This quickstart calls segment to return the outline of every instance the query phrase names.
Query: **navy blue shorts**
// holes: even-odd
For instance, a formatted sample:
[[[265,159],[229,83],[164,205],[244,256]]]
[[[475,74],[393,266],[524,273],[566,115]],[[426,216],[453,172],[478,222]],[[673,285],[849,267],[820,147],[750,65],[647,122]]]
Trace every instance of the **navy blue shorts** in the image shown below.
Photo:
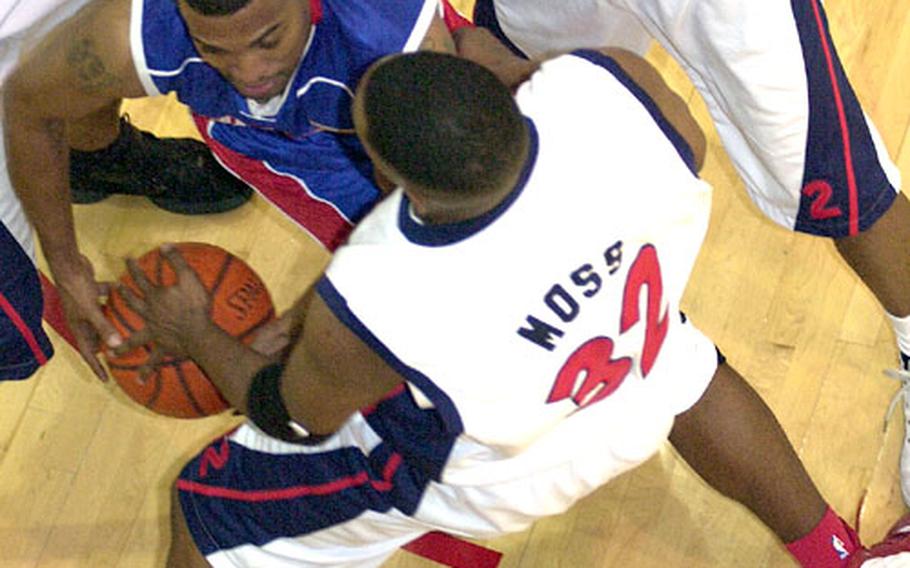
[[[41,285],[38,273],[32,261],[6,227],[0,223],[0,264],[3,268],[0,278],[0,380],[21,380],[29,377],[53,355],[53,348],[42,326],[43,300]]]

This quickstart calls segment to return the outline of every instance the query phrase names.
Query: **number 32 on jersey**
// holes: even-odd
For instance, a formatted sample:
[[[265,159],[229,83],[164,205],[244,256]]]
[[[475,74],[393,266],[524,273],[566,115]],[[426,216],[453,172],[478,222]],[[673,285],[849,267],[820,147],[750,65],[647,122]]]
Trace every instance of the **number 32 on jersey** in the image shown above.
[[[661,314],[663,287],[657,252],[653,245],[643,245],[639,251],[628,273],[624,287],[619,331],[622,335],[639,326],[644,325],[644,335],[640,364],[642,379],[650,373],[668,331],[668,320],[666,308]],[[569,356],[559,371],[547,400],[548,404],[570,398],[580,409],[602,400],[617,390],[632,370],[633,360],[629,357],[614,357],[614,340],[608,336],[597,336],[587,340]],[[519,334],[542,347],[553,350],[555,337],[564,335],[559,329],[529,315],[530,328],[519,328]],[[580,285],[579,274],[586,274],[589,279],[580,281],[596,283],[582,293],[589,298],[599,291],[602,283],[589,264],[572,273],[573,281]],[[619,242],[608,248],[604,256],[613,274],[621,261],[621,242]],[[565,298],[564,290],[560,293],[556,285],[544,300],[551,309],[558,305],[553,298]],[[572,320],[579,311],[575,302],[573,310],[552,310],[568,323],[564,315],[571,315]],[[646,312],[643,322],[639,305],[642,292],[647,292]],[[573,304],[562,301],[563,308]]]

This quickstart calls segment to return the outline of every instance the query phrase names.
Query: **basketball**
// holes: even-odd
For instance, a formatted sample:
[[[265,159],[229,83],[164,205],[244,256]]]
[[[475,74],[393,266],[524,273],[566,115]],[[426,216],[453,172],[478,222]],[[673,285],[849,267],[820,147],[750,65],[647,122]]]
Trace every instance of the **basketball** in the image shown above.
[[[105,355],[111,376],[131,399],[159,414],[180,418],[196,418],[216,414],[227,409],[228,405],[200,368],[192,360],[167,357],[143,382],[140,378],[140,369],[149,359],[152,347],[147,344],[118,357],[105,349]],[[248,345],[256,331],[274,318],[274,308],[266,286],[256,273],[243,261],[220,247],[203,243],[177,243],[176,247],[211,295],[211,319],[220,328]],[[104,307],[104,313],[124,339],[145,326],[142,318],[132,310],[118,291],[112,290]],[[137,259],[137,264],[152,284],[165,286],[175,284],[175,272],[156,247]],[[127,270],[119,280],[141,299],[143,295]]]

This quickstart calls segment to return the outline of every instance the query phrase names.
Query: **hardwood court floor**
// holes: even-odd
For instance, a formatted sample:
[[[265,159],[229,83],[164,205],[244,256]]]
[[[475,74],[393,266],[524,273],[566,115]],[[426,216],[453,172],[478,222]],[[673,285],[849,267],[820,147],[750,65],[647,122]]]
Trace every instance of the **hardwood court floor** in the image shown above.
[[[717,141],[701,104],[677,68],[657,50],[650,57],[692,105],[710,135],[711,152],[703,175],[716,187],[711,229],[685,298],[686,309],[771,405],[827,498],[845,518],[861,520],[861,535],[874,543],[904,510],[897,485],[896,463],[903,426],[897,416],[884,428],[884,410],[897,385],[881,376],[881,370],[894,365],[896,354],[890,330],[873,298],[836,255],[830,243],[780,230],[755,212]],[[57,356],[32,381],[0,384],[0,567],[106,567],[149,568],[163,565],[168,507],[167,487],[182,462],[235,421],[226,415],[192,422],[157,417],[131,404],[114,386],[98,383],[65,342],[53,333]],[[559,517],[543,520],[526,532],[482,543],[504,553],[501,567],[780,567],[793,565],[771,534],[744,510],[712,493],[667,447],[642,467],[606,486]],[[102,279],[113,279],[123,271],[122,257],[139,254],[163,241],[196,240],[218,243],[247,260],[268,282],[278,307],[285,308],[317,276],[329,256],[260,198],[231,213],[201,218],[182,217],[157,210],[142,198],[116,197],[97,205],[76,207],[80,243]],[[910,1],[829,0],[826,4],[835,40],[855,87],[906,178],[910,172]],[[130,101],[125,107],[137,125],[172,135],[194,135],[183,111],[172,99]],[[400,568],[437,565],[402,551],[387,565]]]

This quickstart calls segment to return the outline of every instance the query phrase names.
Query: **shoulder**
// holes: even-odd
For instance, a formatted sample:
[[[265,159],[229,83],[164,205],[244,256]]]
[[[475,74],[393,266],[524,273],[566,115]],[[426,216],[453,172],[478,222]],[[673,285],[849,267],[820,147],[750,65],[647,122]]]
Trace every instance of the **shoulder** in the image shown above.
[[[76,110],[83,101],[89,106],[95,101],[135,96],[141,96],[143,92],[136,76],[130,48],[130,0],[97,0],[89,3],[76,14],[50,31],[28,49],[10,79],[12,87],[36,97],[55,98],[68,98],[62,106]]]
[[[645,120],[655,123],[693,170],[697,171],[703,161],[706,145],[703,133],[690,113],[684,100],[671,89],[653,66],[638,55],[620,48],[609,48],[602,51],[581,50],[545,61],[538,72],[518,90],[517,98],[521,108],[535,118],[542,114],[563,114],[560,120],[601,120],[600,128],[631,120],[628,111],[638,108],[646,110]]]

